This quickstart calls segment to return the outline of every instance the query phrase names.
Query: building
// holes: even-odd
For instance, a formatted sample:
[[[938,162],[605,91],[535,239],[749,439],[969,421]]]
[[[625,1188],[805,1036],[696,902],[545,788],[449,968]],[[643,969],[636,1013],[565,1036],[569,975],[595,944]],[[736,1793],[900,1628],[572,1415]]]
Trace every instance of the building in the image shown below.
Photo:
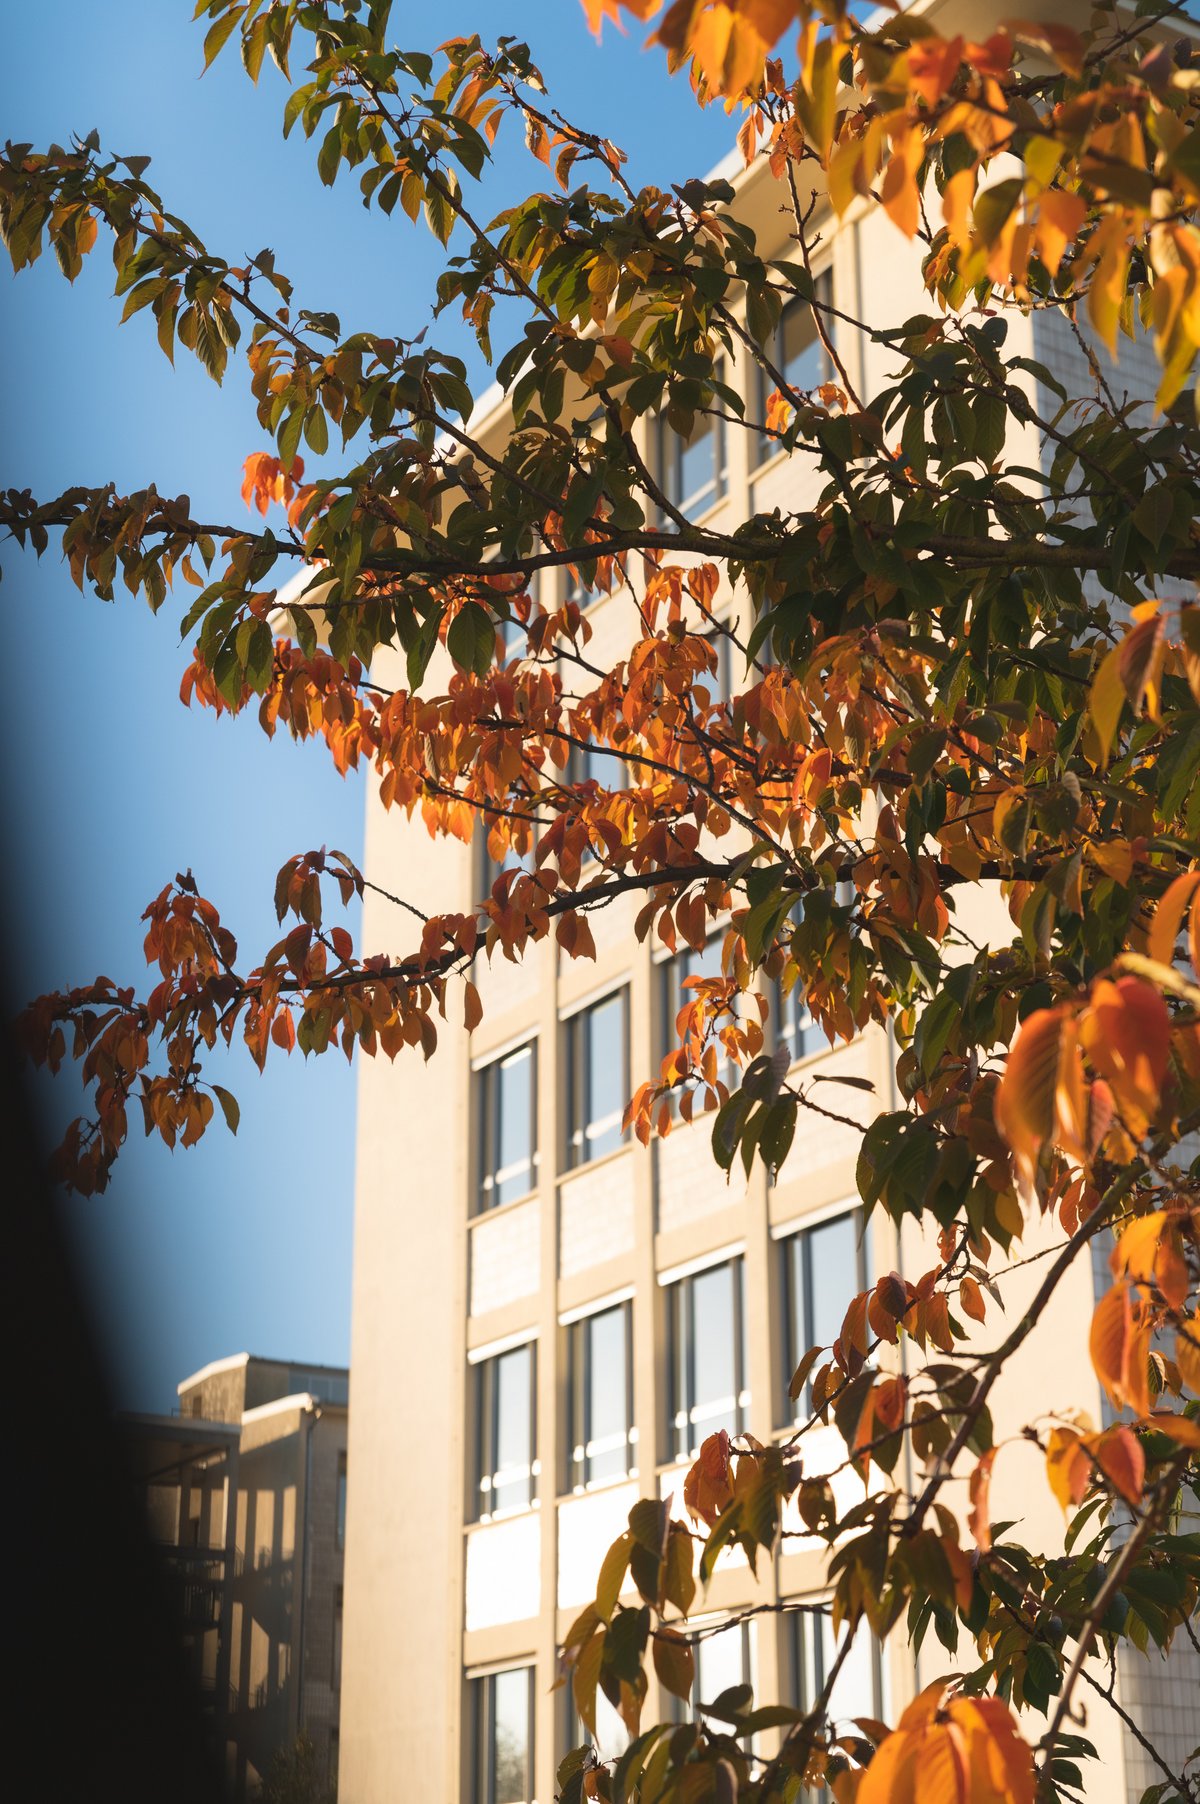
[[[150,1529],[179,1580],[186,1645],[212,1717],[214,1737],[225,1746],[232,1796],[239,1801],[253,1796],[277,1749],[291,1746],[302,1732],[314,1743],[319,1770],[336,1784],[341,1673],[343,1573],[347,1491],[348,1370],[265,1359],[242,1353],[205,1366],[178,1386],[179,1415],[123,1419],[138,1481],[145,1490]]]
[[[446,1024],[433,1060],[364,1061],[360,1073],[352,1359],[355,1399],[341,1792],[343,1804],[389,1804],[396,1796],[492,1804],[553,1798],[556,1761],[582,1738],[556,1679],[556,1649],[575,1614],[593,1596],[599,1563],[638,1495],[679,1497],[687,1464],[705,1435],[722,1426],[777,1438],[794,1420],[786,1390],[798,1349],[835,1336],[847,1301],[873,1271],[924,1272],[936,1259],[909,1226],[901,1237],[878,1214],[865,1235],[857,1206],[855,1130],[802,1111],[793,1147],[772,1183],[757,1164],[748,1183],[720,1174],[703,1120],[646,1149],[621,1137],[621,1112],[634,1084],[656,1071],[696,958],[635,940],[636,901],[621,901],[592,916],[597,961],[574,963],[542,944],[518,966],[480,961],[484,1019],[472,1035]],[[638,443],[673,502],[730,528],[753,510],[802,507],[814,481],[801,463],[707,419],[687,446],[641,422]],[[817,204],[818,275],[852,315],[892,323],[928,309],[917,256],[878,208],[857,207],[839,222]],[[762,1698],[801,1701],[818,1691],[832,1648],[812,1616],[764,1614],[701,1643],[699,1696],[748,1678]],[[372,882],[428,911],[468,909],[485,889],[479,855],[386,812],[370,793],[365,864]],[[832,1053],[799,1009],[781,1010],[773,1027],[796,1061],[872,1082],[874,1097],[839,1089],[836,1110],[863,1117],[893,1105],[893,1055],[881,1030]],[[878,1660],[865,1641],[845,1667],[834,1715],[894,1715],[948,1660],[932,1640],[916,1660],[899,1630]],[[1200,1664],[1187,1652],[1167,1668],[1123,1663],[1119,1693],[1150,1735],[1181,1762],[1192,1746]],[[794,1525],[756,1586],[745,1564],[723,1559],[703,1606],[716,1622],[756,1604],[824,1595],[823,1561]],[[1023,1519],[1030,1541],[1061,1547],[1063,1524],[1035,1447],[1007,1447],[993,1476],[992,1516]],[[1059,1294],[1055,1400],[1102,1415],[1102,1397],[1077,1325],[1091,1318],[1094,1279],[1082,1261]],[[743,173],[740,156],[723,168],[766,257],[790,252],[780,190],[761,161]],[[1156,1775],[1113,1713],[1089,1710],[1109,1799],[1136,1799]],[[1045,1396],[1051,1315],[996,1388],[995,1420],[1025,1421],[1029,1394]],[[813,387],[826,373],[804,308],[784,312],[775,357],[799,388]],[[1081,353],[1057,317],[1011,318],[1007,348],[1063,368]],[[838,325],[838,349],[862,392],[883,388],[896,363],[887,348]],[[634,631],[627,600],[596,599],[590,657],[605,669]],[[377,892],[367,892],[363,939],[368,948],[395,942],[397,921]],[[1151,393],[1158,377],[1151,353],[1140,345],[1121,364],[1122,383]],[[483,443],[498,449],[508,428],[507,402],[498,396],[472,423]],[[980,8],[934,3],[942,29],[978,31]],[[1009,1321],[1036,1287],[1036,1266],[1006,1288]],[[756,366],[739,355],[726,378],[749,395],[760,381]],[[545,572],[542,601],[561,602],[569,573]],[[645,1721],[670,1714],[652,1676]],[[403,685],[403,669],[381,657],[372,675]],[[1036,467],[1042,451],[1030,435],[1015,460]],[[601,1751],[614,1752],[618,1730],[601,1723]],[[831,1427],[830,1464],[844,1451]]]

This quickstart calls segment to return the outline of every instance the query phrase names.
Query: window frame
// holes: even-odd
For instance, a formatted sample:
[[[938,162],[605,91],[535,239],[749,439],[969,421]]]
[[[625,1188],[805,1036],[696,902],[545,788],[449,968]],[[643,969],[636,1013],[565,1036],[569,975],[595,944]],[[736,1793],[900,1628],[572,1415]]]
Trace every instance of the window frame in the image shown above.
[[[533,1783],[536,1752],[536,1670],[533,1662],[526,1660],[468,1677],[471,1694],[473,1797],[479,1804],[498,1804],[496,1765],[496,1708],[495,1683],[497,1679],[518,1672],[525,1674],[527,1695],[525,1764],[526,1798],[522,1804],[532,1804],[536,1789]]]
[[[637,1475],[637,1431],[634,1414],[633,1361],[633,1297],[622,1297],[573,1318],[567,1326],[567,1377],[566,1492],[577,1495],[621,1483]],[[590,1418],[592,1353],[589,1332],[598,1319],[617,1310],[622,1311],[624,1336],[625,1431],[619,1443],[625,1447],[625,1466],[622,1472],[595,1477],[590,1468],[597,1451],[590,1433]],[[608,1445],[598,1451],[609,1451]]]
[[[784,373],[785,363],[783,337],[788,313],[811,312],[811,303],[797,295],[783,307],[771,338],[770,357],[776,368]],[[779,456],[788,454],[780,440],[761,432],[752,436],[750,446],[752,480],[769,463]],[[756,382],[756,400],[759,423],[765,426],[768,399],[777,386],[763,366],[755,360]],[[832,264],[826,264],[814,276],[814,290],[818,298],[827,306],[834,304]],[[819,348],[822,363],[825,367],[821,382],[832,380],[835,373],[813,325],[813,341]]]
[[[694,1281],[726,1266],[734,1266],[733,1317],[734,1388],[731,1401],[734,1424],[731,1439],[748,1431],[751,1400],[749,1376],[747,1285],[745,1251],[739,1251],[689,1271],[662,1286],[666,1294],[668,1352],[666,1429],[669,1437],[668,1462],[677,1464],[695,1458],[710,1429],[697,1434],[695,1384],[695,1348]]]
[[[782,1376],[785,1426],[807,1420],[812,1408],[811,1380],[806,1383],[801,1396],[793,1401],[788,1394],[790,1379],[813,1341],[810,1337],[813,1311],[813,1275],[811,1249],[813,1236],[832,1224],[850,1218],[855,1228],[856,1269],[855,1288],[846,1299],[869,1287],[872,1271],[871,1251],[864,1208],[860,1201],[847,1200],[845,1205],[815,1212],[812,1221],[798,1221],[777,1237],[785,1344],[785,1369]],[[803,1327],[796,1306],[795,1246],[800,1242]]]
[[[535,1032],[528,1038],[497,1052],[473,1069],[472,1080],[475,1087],[474,1110],[476,1132],[475,1179],[473,1189],[472,1216],[476,1218],[519,1202],[536,1193],[540,1172],[538,1137],[538,1037]],[[529,1187],[517,1196],[498,1201],[498,1191],[508,1169],[500,1166],[500,1144],[504,1115],[502,1100],[497,1104],[495,1092],[499,1085],[499,1074],[523,1053],[528,1053],[531,1061],[530,1090],[529,1153],[523,1163],[529,1168],[530,1180]]]
[[[481,1524],[506,1519],[537,1507],[540,1466],[537,1449],[537,1387],[538,1377],[537,1336],[532,1336],[471,1362],[474,1418],[474,1476],[470,1520]],[[512,1471],[526,1482],[526,1497],[497,1507],[488,1507],[502,1479],[506,1485],[515,1482],[498,1463],[500,1436],[500,1387],[497,1381],[498,1361],[519,1352],[529,1353],[528,1419],[529,1435],[529,1466]]]
[[[599,1009],[619,998],[621,1006],[621,1089],[627,1099],[630,1087],[630,985],[625,981],[576,1009],[562,1020],[561,1028],[564,1038],[565,1095],[563,1165],[565,1171],[582,1170],[599,1159],[609,1156],[628,1144],[629,1130],[622,1128],[616,1143],[600,1152],[587,1153],[589,1131],[599,1124],[585,1120],[591,1063],[585,1025]],[[599,1125],[605,1125],[614,1119],[611,1114]]]

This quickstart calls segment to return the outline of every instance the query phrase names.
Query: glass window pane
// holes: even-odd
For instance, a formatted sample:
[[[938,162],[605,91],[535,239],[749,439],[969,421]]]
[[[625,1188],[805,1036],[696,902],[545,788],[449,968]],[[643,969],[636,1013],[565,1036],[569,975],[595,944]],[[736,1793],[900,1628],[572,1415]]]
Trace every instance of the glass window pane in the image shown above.
[[[849,1303],[859,1288],[858,1227],[857,1211],[852,1211],[809,1230],[807,1234],[810,1278],[811,1313],[807,1326],[808,1334],[806,1345],[831,1345],[840,1332]]]
[[[498,1167],[495,1173],[493,1202],[498,1204],[526,1194],[533,1188],[532,1134],[533,1112],[534,1056],[532,1046],[526,1046],[500,1062],[497,1073],[498,1087]]]
[[[628,1411],[626,1306],[622,1305],[589,1317],[586,1325],[588,1338],[587,1405],[588,1414],[586,1474],[589,1480],[625,1475],[628,1464]]]
[[[734,1265],[725,1264],[697,1274],[691,1281],[694,1391],[691,1411],[695,1443],[723,1428],[732,1434],[737,1432],[737,1390],[734,1293]]]
[[[792,389],[806,392],[817,387],[827,379],[829,371],[828,359],[816,332],[811,309],[804,302],[794,302],[783,311],[778,332],[778,366]]]
[[[491,1510],[516,1507],[529,1502],[532,1494],[531,1468],[533,1459],[532,1370],[533,1348],[527,1345],[498,1356],[493,1362],[496,1418],[492,1499]]]
[[[623,1139],[622,1120],[626,1099],[624,1043],[625,1010],[622,992],[587,1010],[584,1027],[588,1040],[585,1073],[585,1158],[595,1158],[620,1145]]]
[[[523,1668],[496,1674],[491,1681],[493,1697],[492,1799],[489,1804],[526,1804],[530,1794],[529,1777],[530,1758],[529,1737],[530,1700],[530,1672]]]
[[[696,1651],[696,1697],[700,1703],[710,1704],[726,1690],[749,1682],[746,1654],[746,1638],[743,1624],[735,1624],[701,1640]]]
[[[863,1716],[872,1717],[878,1715],[877,1657],[875,1644],[867,1623],[863,1621],[858,1624],[849,1653],[834,1683],[829,1702],[829,1718],[835,1733],[850,1729],[853,1719]],[[822,1658],[822,1685],[847,1632],[845,1624],[835,1641],[831,1618],[825,1615],[821,1620]]]

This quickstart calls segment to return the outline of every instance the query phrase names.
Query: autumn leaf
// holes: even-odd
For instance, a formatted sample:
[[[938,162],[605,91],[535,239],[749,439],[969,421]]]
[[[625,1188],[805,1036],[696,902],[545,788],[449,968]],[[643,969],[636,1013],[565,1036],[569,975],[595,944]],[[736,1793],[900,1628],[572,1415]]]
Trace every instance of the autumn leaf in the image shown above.
[[[970,1476],[969,1485],[970,1511],[967,1519],[969,1528],[981,1552],[987,1552],[991,1546],[989,1503],[991,1475],[997,1449],[992,1447],[978,1461]]]
[[[1025,1020],[1011,1051],[995,1099],[996,1123],[1014,1155],[1023,1190],[1031,1194],[1042,1151],[1055,1142],[1078,1154],[1083,1154],[1086,1110],[1075,1023],[1071,1011],[1065,1006],[1035,1012]]]
[[[1145,1415],[1151,1408],[1148,1369],[1151,1323],[1132,1286],[1123,1281],[1114,1285],[1100,1301],[1094,1312],[1089,1339],[1089,1349],[1093,1367],[1113,1404],[1118,1408],[1128,1405],[1139,1415]]]
[[[1019,1734],[1012,1714],[999,1699],[954,1697],[946,1693],[945,1681],[939,1680],[922,1692],[904,1711],[895,1731],[883,1742],[868,1767],[857,1793],[857,1804],[1034,1804],[1034,1774],[1032,1752]]]
[[[702,1444],[699,1455],[686,1475],[683,1492],[683,1502],[694,1519],[702,1520],[711,1527],[734,1497],[730,1449],[730,1438],[726,1430],[722,1431],[707,1437]]]
[[[1171,1025],[1169,1012],[1160,993],[1138,977],[1124,976],[1114,981],[1105,978],[1094,984],[1088,1006],[1080,1019],[1080,1041],[1093,1069],[1108,1081],[1125,1124],[1137,1138],[1145,1133],[1158,1111],[1162,1086],[1169,1066]]]
[[[1069,1428],[1057,1427],[1050,1431],[1047,1444],[1047,1469],[1050,1487],[1065,1514],[1069,1508],[1077,1506],[1084,1496],[1092,1470],[1092,1462],[1085,1447],[1082,1435]]]

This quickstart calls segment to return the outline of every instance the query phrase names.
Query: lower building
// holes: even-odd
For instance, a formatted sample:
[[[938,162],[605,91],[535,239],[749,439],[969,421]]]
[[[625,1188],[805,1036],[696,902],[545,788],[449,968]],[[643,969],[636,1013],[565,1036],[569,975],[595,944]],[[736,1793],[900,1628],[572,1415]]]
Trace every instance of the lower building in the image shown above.
[[[218,1743],[224,1743],[231,1793],[236,1802],[253,1798],[275,1755],[305,1735],[314,1747],[318,1773],[336,1786],[339,1748],[343,1577],[347,1473],[348,1370],[263,1359],[243,1353],[212,1363],[178,1385],[179,1415],[123,1419],[135,1477],[144,1489],[150,1530],[178,1576],[184,1634]]]

